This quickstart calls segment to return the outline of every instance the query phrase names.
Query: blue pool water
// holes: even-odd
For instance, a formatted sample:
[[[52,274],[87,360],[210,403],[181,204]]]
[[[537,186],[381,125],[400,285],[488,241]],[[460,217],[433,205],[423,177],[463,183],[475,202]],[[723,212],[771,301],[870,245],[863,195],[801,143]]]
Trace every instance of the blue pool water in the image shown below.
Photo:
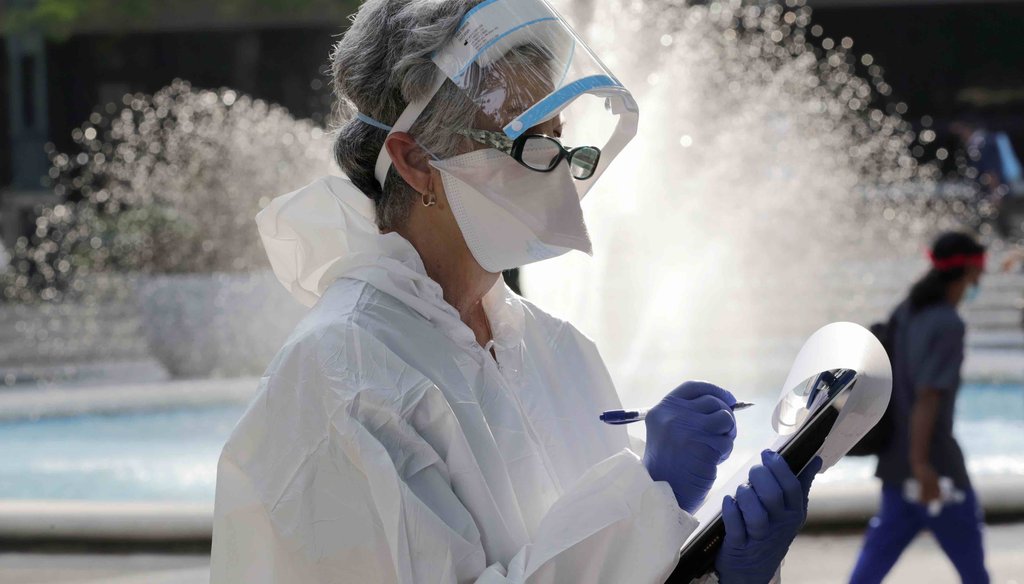
[[[4,453],[0,460],[0,499],[72,499],[132,501],[212,501],[215,483],[216,465],[221,447],[244,411],[244,406],[222,406],[117,415],[91,415],[0,423],[0,444]]]
[[[93,415],[0,423],[0,499],[60,499],[210,502],[213,498],[217,459],[222,445],[245,408],[240,405],[117,415]],[[965,387],[958,401],[956,432],[975,475],[998,474],[1024,475],[1024,387],[1020,384],[973,384]],[[741,429],[732,461],[739,462],[757,452],[765,437],[744,428],[766,425],[757,419],[770,408],[751,408],[752,415],[738,420]],[[832,482],[863,480],[873,474],[873,458],[844,459],[818,480]]]

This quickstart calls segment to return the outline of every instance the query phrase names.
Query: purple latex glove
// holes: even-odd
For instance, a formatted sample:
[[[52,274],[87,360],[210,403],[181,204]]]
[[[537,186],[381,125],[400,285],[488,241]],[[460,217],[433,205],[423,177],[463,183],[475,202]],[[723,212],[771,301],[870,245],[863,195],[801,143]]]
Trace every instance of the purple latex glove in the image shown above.
[[[740,486],[737,490],[735,498],[725,496],[722,512],[726,533],[722,546],[716,559],[716,569],[721,584],[766,584],[771,581],[806,518],[809,490],[814,477],[822,465],[822,460],[816,456],[798,476],[794,475],[783,458],[778,454],[767,450],[762,453],[762,464],[752,468],[748,474],[749,484]]]
[[[646,416],[647,443],[643,462],[654,481],[668,481],[681,508],[691,514],[700,506],[715,481],[718,465],[728,457],[732,450],[736,432],[735,420],[731,407],[737,400],[727,391],[707,382],[688,381],[673,390],[660,402],[649,410]]]

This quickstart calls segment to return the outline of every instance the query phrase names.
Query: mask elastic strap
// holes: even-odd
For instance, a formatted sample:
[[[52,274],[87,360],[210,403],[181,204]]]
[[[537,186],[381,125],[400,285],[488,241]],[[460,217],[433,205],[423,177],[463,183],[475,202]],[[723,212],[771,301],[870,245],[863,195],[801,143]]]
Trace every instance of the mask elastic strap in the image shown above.
[[[409,104],[391,128],[388,135],[398,132],[408,132],[430,102],[447,78],[439,69],[435,74],[433,83],[430,89],[421,99]],[[383,190],[387,173],[392,164],[392,160],[385,145],[382,145],[375,166],[375,177]]]
[[[356,112],[355,118],[364,123],[382,130],[390,132],[392,129],[392,127],[366,115],[361,112]]]
[[[424,146],[423,144],[416,140],[416,144],[425,152],[429,155],[431,159],[435,161],[440,162],[442,159],[439,157],[429,149]]]

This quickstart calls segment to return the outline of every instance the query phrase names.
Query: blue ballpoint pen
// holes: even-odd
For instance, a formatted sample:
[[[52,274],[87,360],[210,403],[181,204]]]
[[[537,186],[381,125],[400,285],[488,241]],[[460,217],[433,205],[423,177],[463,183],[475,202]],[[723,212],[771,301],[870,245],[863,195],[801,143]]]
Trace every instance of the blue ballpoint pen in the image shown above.
[[[644,420],[648,412],[647,408],[637,410],[611,410],[603,412],[600,416],[600,420],[608,424],[617,425],[627,424]],[[732,411],[737,411],[745,409],[755,404],[748,402],[737,402],[731,406]]]

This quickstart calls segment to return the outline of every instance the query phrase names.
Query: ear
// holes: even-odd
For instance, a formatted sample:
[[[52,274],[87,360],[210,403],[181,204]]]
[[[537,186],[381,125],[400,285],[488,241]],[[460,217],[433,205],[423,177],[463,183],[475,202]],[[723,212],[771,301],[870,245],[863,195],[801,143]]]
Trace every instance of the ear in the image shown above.
[[[410,134],[405,132],[396,132],[389,135],[384,143],[392,160],[392,164],[401,177],[417,192],[426,193],[430,191],[431,169],[428,163],[428,156]]]

